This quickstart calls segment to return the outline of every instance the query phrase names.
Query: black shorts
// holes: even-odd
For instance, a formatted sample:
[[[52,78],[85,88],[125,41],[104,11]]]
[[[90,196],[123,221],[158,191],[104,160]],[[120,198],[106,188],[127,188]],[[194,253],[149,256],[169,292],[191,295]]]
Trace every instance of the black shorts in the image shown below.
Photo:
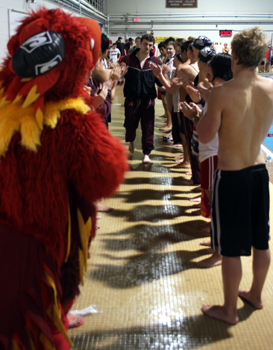
[[[211,210],[211,229],[212,247],[215,251],[218,246],[218,253],[224,256],[231,257],[236,257],[244,255],[251,255],[251,247],[261,250],[265,250],[269,248],[268,244],[269,238],[269,181],[267,169],[264,164],[260,164],[237,171],[230,171],[216,170],[213,188],[213,196]]]

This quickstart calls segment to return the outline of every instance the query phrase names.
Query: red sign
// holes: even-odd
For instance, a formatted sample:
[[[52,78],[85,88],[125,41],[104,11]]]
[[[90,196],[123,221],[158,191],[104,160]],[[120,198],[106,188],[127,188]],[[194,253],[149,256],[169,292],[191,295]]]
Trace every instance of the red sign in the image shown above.
[[[220,30],[219,33],[220,37],[231,37],[232,35],[232,30]]]

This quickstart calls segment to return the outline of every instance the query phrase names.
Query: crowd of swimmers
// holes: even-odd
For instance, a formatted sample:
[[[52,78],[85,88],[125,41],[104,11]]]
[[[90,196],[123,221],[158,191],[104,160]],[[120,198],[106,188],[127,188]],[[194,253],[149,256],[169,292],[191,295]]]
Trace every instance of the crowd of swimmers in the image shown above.
[[[201,192],[201,198],[196,198],[196,206],[201,207],[202,215],[211,219],[211,224],[207,224],[200,229],[211,233],[211,237],[200,244],[211,246],[214,252],[210,257],[199,262],[198,267],[207,268],[222,264],[224,291],[224,306],[205,305],[201,308],[204,314],[231,324],[237,324],[237,295],[259,309],[263,307],[261,294],[270,262],[269,241],[269,204],[268,177],[260,147],[272,123],[273,115],[273,83],[271,79],[262,78],[257,74],[258,68],[268,49],[268,45],[262,32],[258,27],[235,34],[231,44],[231,52],[216,53],[211,40],[207,37],[202,35],[196,38],[178,39],[169,38],[158,45],[159,56],[154,55],[153,50],[155,42],[153,35],[146,34],[139,38],[138,46],[119,60],[125,76],[124,94],[125,100],[125,141],[129,143],[129,152],[134,153],[136,130],[140,121],[142,132],[143,163],[151,162],[150,154],[154,148],[154,138],[155,98],[161,98],[164,109],[166,121],[160,129],[165,135],[163,140],[181,149],[181,155],[175,158],[177,168],[189,169],[192,179],[184,181],[183,185],[192,185]],[[240,256],[250,255],[253,248],[253,282],[249,291],[238,290],[242,274]],[[110,68],[119,66],[118,63]]]

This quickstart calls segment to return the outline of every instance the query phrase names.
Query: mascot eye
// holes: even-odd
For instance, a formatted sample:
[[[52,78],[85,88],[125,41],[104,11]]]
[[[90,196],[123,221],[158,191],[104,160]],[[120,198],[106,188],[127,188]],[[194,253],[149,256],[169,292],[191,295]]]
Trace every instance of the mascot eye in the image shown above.
[[[16,51],[12,57],[12,67],[14,71],[18,76],[28,78],[39,76],[46,73],[52,69],[62,61],[64,57],[65,53],[65,49],[64,38],[58,33],[54,31],[45,31],[34,35],[28,38]]]
[[[95,46],[95,42],[93,38],[91,38],[90,45],[91,50],[93,50],[94,46]]]

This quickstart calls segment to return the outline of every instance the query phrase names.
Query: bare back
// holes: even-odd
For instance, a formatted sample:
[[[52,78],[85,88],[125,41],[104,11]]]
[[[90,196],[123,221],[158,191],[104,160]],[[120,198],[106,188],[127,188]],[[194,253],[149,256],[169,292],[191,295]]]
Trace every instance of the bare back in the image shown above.
[[[180,77],[188,82],[188,83],[193,84],[195,78],[198,74],[198,70],[194,65],[186,63],[184,63],[178,67],[176,74],[176,76],[180,76]],[[182,85],[179,90],[180,96],[180,102],[185,101],[185,100],[187,93],[187,92],[184,86]]]
[[[264,162],[263,158],[260,153],[260,147],[267,134],[273,119],[273,80],[261,77],[256,74],[246,74],[237,77],[219,87],[219,101],[222,110],[221,117],[221,125],[218,132],[219,136],[218,168],[224,170],[237,170]]]

